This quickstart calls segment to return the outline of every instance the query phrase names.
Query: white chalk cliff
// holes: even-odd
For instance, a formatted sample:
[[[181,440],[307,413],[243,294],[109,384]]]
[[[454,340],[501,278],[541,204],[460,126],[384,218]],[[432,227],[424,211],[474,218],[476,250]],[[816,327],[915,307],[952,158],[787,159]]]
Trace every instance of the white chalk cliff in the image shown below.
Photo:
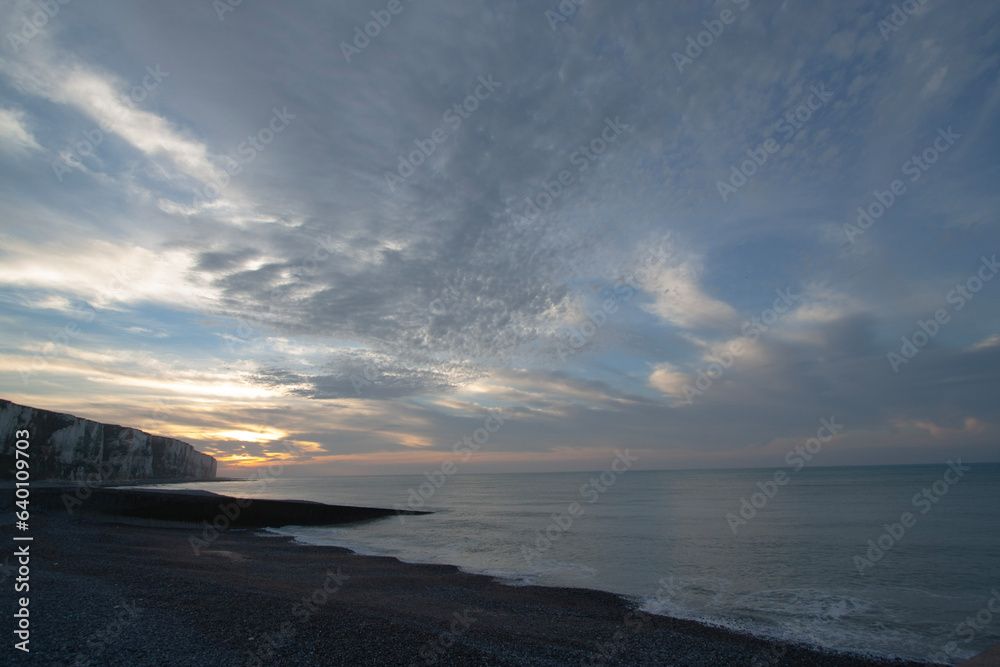
[[[196,451],[190,444],[176,439],[153,435],[136,429],[100,423],[70,415],[19,405],[0,398],[0,478],[10,479],[14,478],[16,430],[29,430],[30,471],[32,480],[61,480],[84,481],[96,474],[103,480],[110,481],[146,479],[191,478],[206,479],[215,477],[217,464],[213,457]]]

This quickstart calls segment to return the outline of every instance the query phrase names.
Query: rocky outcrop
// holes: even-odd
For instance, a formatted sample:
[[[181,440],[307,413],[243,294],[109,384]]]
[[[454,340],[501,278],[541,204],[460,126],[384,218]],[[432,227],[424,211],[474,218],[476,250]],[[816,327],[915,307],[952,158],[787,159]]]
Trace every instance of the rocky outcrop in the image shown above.
[[[67,511],[76,516],[144,525],[164,525],[180,523],[213,524],[216,536],[219,527],[249,528],[326,525],[332,525],[364,521],[394,515],[419,515],[432,513],[428,511],[333,505],[306,501],[239,498],[202,491],[183,491],[163,489],[93,488],[85,500],[80,501],[74,485],[53,485],[32,488],[31,503],[33,507],[57,511]],[[0,488],[0,512],[14,507],[15,493],[13,488]]]
[[[29,430],[30,474],[33,481],[51,480],[84,481],[96,475],[103,481],[188,478],[208,479],[215,478],[217,463],[214,458],[195,450],[190,444],[176,439],[153,435],[136,429],[100,423],[70,415],[19,405],[0,398],[0,479],[14,479],[15,432],[22,429]]]

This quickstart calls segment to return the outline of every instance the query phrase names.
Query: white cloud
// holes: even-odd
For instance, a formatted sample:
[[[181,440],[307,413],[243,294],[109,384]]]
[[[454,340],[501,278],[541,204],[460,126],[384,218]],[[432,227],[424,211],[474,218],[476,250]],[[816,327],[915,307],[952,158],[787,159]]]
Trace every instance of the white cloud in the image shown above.
[[[700,326],[709,326],[722,329],[732,327],[737,323],[738,315],[732,307],[722,301],[708,295],[697,283],[697,272],[689,263],[675,266],[666,266],[658,270],[645,287],[655,298],[655,303],[645,307],[648,311],[681,328],[692,328]]]
[[[196,261],[188,252],[180,250],[156,252],[128,243],[115,244],[93,240],[72,245],[52,244],[46,245],[10,244],[0,275],[0,284],[23,288],[52,290],[61,295],[70,294],[99,308],[113,308],[115,303],[157,302],[192,309],[208,306],[214,299],[214,290],[184,280]]]
[[[678,397],[683,397],[684,394],[683,389],[684,385],[688,383],[688,374],[678,371],[676,367],[668,362],[664,362],[654,366],[651,374],[648,380],[649,385],[655,389],[669,396]]]
[[[812,283],[804,286],[800,304],[792,310],[786,318],[781,318],[787,321],[785,328],[798,328],[804,326],[810,327],[828,324],[846,317],[867,311],[866,306],[860,300],[845,293],[834,289],[827,284]]]
[[[115,75],[99,71],[73,55],[55,48],[40,35],[31,53],[23,62],[0,59],[0,70],[19,91],[59,104],[70,105],[91,120],[94,125],[86,130],[103,141],[110,135],[125,141],[156,164],[160,177],[174,182],[183,192],[192,192],[191,179],[200,184],[222,184],[224,192],[212,199],[211,195],[196,203],[191,196],[178,203],[159,196],[157,206],[165,212],[192,215],[211,210],[216,219],[237,224],[258,220],[253,201],[232,184],[224,167],[225,159],[213,153],[207,144],[192,138],[167,119],[143,108],[132,91],[143,91],[142,98],[153,93],[157,87],[168,84],[170,72],[150,64],[137,81],[129,82]],[[0,146],[38,147],[16,113],[0,110]],[[60,155],[66,169],[79,169],[100,178],[106,176],[85,163],[88,156],[70,155],[61,150]],[[134,185],[123,183],[122,187],[136,189]]]
[[[13,154],[20,154],[32,150],[40,150],[41,148],[30,131],[26,127],[24,120],[24,112],[8,109],[0,108],[0,149]]]
[[[61,99],[75,106],[97,123],[105,122],[111,124],[113,132],[150,157],[167,157],[181,173],[202,181],[208,180],[220,170],[213,167],[208,149],[205,145],[186,137],[167,120],[151,112],[139,108],[120,92],[129,86],[116,77],[99,74],[78,63],[67,71],[54,73],[59,79],[54,85],[55,99]]]
[[[31,303],[31,308],[54,310],[60,311],[66,313],[72,312],[75,310],[71,301],[63,296],[57,294],[49,293]]]

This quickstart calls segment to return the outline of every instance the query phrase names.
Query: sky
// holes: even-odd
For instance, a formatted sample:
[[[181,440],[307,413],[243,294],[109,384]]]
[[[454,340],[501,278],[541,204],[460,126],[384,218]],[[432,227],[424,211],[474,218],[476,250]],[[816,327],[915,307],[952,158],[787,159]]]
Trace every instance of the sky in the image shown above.
[[[1000,461],[1000,227],[1000,5],[989,3],[725,0],[677,3],[482,0],[478,2],[186,0],[154,3],[12,0],[0,7],[0,397],[182,439],[219,459],[219,475],[237,475],[280,460],[286,475],[421,474],[452,460],[460,473],[604,469],[625,448],[643,469],[785,466],[789,452],[808,447],[811,466]]]

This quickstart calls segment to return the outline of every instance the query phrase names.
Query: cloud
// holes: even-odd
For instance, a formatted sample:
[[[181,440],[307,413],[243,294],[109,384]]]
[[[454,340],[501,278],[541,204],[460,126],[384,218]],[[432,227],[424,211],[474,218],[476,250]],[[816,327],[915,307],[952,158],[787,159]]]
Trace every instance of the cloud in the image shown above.
[[[207,149],[203,144],[185,137],[175,126],[163,117],[139,107],[135,97],[143,98],[170,75],[156,67],[142,73],[148,85],[130,85],[118,76],[98,71],[50,42],[39,43],[27,62],[7,60],[0,62],[0,69],[20,92],[61,104],[69,105],[90,119],[96,130],[103,134],[112,131],[142,152],[153,157],[165,157],[182,172],[198,179],[206,179],[214,173]]]
[[[677,367],[667,361],[654,366],[648,381],[651,386],[664,394],[676,398],[684,397],[683,387],[690,382],[689,376],[685,373],[678,371]]]
[[[997,347],[1000,346],[1000,334],[991,334],[986,338],[974,344],[971,348],[971,350],[975,351],[993,347]]]
[[[41,148],[28,128],[26,124],[24,112],[0,107],[0,149],[16,155],[31,150],[40,150]]]
[[[72,297],[98,308],[113,308],[118,304],[133,304],[151,302],[186,307],[206,307],[212,302],[214,290],[207,286],[199,287],[182,279],[194,263],[192,257],[180,249],[162,252],[155,252],[126,242],[116,244],[91,239],[70,245],[58,242],[47,244],[32,245],[16,242],[7,246],[10,256],[6,259],[0,278],[8,286],[30,290],[51,290],[62,296],[50,295],[47,299]]]
[[[713,16],[694,5],[590,2],[554,32],[538,7],[516,2],[414,5],[348,64],[338,47],[367,11],[339,3],[243,4],[221,24],[209,5],[144,4],[125,13],[106,0],[93,0],[55,18],[18,53],[0,56],[1,207],[0,322],[18,335],[2,345],[4,386],[24,401],[107,411],[142,420],[161,396],[184,402],[163,427],[241,462],[269,455],[370,471],[398,462],[407,471],[443,454],[491,406],[513,415],[489,453],[496,465],[576,465],[618,442],[644,448],[650,462],[759,462],[832,412],[850,419],[852,429],[834,449],[895,462],[986,441],[998,421],[982,387],[994,381],[997,290],[985,288],[897,377],[883,355],[975,268],[982,249],[997,245],[995,171],[1000,93],[991,85],[1000,66],[989,31],[1000,10],[985,2],[942,14],[929,5],[885,41],[870,2],[787,3],[774,12],[753,3],[681,73],[671,57]],[[900,165],[925,149],[942,125],[963,135],[854,245],[846,242],[842,226],[903,175]],[[720,201],[715,183],[769,137],[782,145],[728,201]],[[683,385],[736,341],[745,350],[704,395],[683,403]],[[819,84],[834,96],[790,135],[778,129]],[[740,328],[772,307],[779,289],[799,298],[752,342]],[[217,434],[280,432],[296,453]],[[81,308],[99,314],[66,343],[51,343]],[[245,159],[278,109],[295,117]],[[482,76],[502,84],[460,115]],[[413,172],[390,190],[385,177],[416,154]],[[85,156],[76,145],[97,129],[104,138]],[[613,143],[601,137],[609,121],[629,126]],[[954,435],[955,443],[938,442],[917,421]],[[516,221],[528,199],[540,207],[527,223]],[[562,355],[575,333],[586,330],[585,343]],[[672,251],[662,262],[646,263],[661,245]],[[25,381],[18,370],[44,365]],[[214,180],[220,194],[198,195]]]
[[[732,328],[737,324],[738,316],[735,310],[727,304],[705,293],[698,283],[698,273],[689,263],[676,266],[668,266],[662,268],[651,278],[647,290],[655,295],[655,302],[645,308],[676,326],[688,329],[707,326],[719,329]]]

